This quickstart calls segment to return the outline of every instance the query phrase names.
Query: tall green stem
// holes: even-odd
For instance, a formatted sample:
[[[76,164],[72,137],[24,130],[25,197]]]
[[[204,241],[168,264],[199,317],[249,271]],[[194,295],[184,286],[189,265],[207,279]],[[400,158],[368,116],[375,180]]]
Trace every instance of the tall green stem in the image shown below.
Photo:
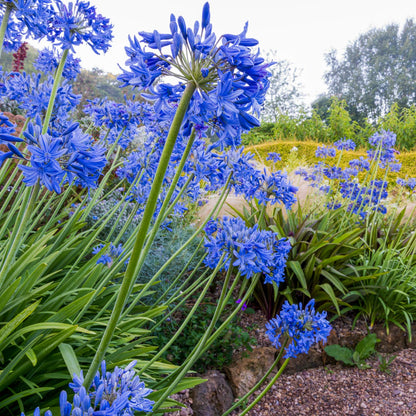
[[[6,31],[11,12],[13,8],[13,3],[9,2],[10,3],[7,3],[6,9],[3,16],[2,22],[0,28],[0,58],[3,47],[5,36]]]
[[[282,365],[277,373],[269,383],[266,387],[256,398],[239,416],[243,416],[247,414],[264,396],[270,389],[281,375],[282,374],[290,359],[288,358],[287,358]]]
[[[157,233],[162,222],[165,218],[165,213],[171,201],[174,192],[181,175],[187,159],[190,152],[196,136],[195,130],[193,130],[190,136],[186,147],[184,153],[178,166],[174,177],[169,188],[164,201],[149,236],[138,260],[136,267],[137,270],[140,270],[144,262],[145,258],[150,250]]]
[[[223,308],[224,300],[228,291],[228,287],[232,274],[232,267],[230,267],[224,280],[223,287],[214,314],[210,323],[204,334],[197,345],[187,358],[182,366],[165,379],[165,381],[169,379],[170,381],[168,388],[163,393],[153,407],[153,411],[156,411],[173,390],[177,384],[189,371],[195,361],[199,358],[202,351],[206,344],[206,342],[215,327],[215,325],[219,318]]]
[[[264,382],[269,376],[274,369],[279,363],[283,355],[285,347],[286,347],[288,341],[286,337],[286,339],[281,347],[278,355],[274,362],[269,369],[259,381],[252,388],[249,392],[248,392],[230,407],[222,416],[226,416],[232,412],[233,410],[237,408],[255,392],[257,391]]]
[[[24,203],[20,212],[10,240],[11,242],[8,248],[4,253],[5,254],[1,265],[0,276],[0,286],[4,284],[8,270],[15,257],[15,253],[19,249],[22,237],[26,229],[27,223],[30,219],[33,213],[36,199],[40,189],[39,180],[32,189],[27,188],[25,191]],[[42,130],[43,135],[47,132],[48,127],[52,113],[57,92],[59,86],[68,52],[68,50],[64,50],[60,63],[56,72],[54,82],[45,117]],[[4,19],[3,21],[0,31],[3,27]]]
[[[136,275],[136,266],[141,254],[146,237],[156,206],[161,187],[180,128],[196,86],[192,83],[188,83],[180,101],[170,129],[165,144],[159,163],[140,225],[136,239],[127,268],[125,275],[121,284],[120,289],[110,319],[84,381],[84,385],[88,389],[105,354],[107,348],[111,340],[120,316],[122,312],[132,285]]]
[[[55,74],[54,81],[48,105],[48,107],[46,112],[42,130],[42,134],[48,133],[47,132],[52,113],[57,92],[62,78],[62,74],[69,51],[69,50],[65,49],[63,53],[58,67]]]

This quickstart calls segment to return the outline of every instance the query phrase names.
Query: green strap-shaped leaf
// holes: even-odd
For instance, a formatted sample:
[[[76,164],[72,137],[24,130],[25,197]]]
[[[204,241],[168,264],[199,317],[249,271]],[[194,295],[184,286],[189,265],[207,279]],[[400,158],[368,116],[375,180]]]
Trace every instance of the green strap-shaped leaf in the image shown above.
[[[45,330],[64,330],[69,328],[73,328],[73,325],[69,324],[62,323],[56,322],[42,322],[26,326],[25,326],[19,330],[13,333],[8,339],[9,343],[13,341],[19,337],[27,333],[36,331]],[[78,332],[87,334],[91,335],[95,335],[95,332],[86,329],[81,327],[77,327],[76,330]]]
[[[81,372],[81,368],[78,360],[76,356],[75,352],[70,344],[62,343],[59,345],[59,349],[66,365],[68,369],[70,375],[72,378],[75,374],[79,376]]]
[[[14,281],[9,287],[3,291],[2,292],[0,298],[0,315],[7,303],[12,296],[19,285],[21,279],[20,277]]]
[[[0,352],[9,344],[7,338],[21,323],[31,315],[38,306],[41,300],[39,300],[26,308],[15,317],[9,322],[4,325],[0,330]]]
[[[43,392],[50,391],[54,389],[53,387],[39,387],[37,388],[29,389],[12,395],[7,397],[8,398],[0,402],[0,409],[5,407],[12,403],[25,397],[26,397]]]
[[[334,307],[335,307],[338,314],[338,315],[342,314],[340,312],[338,300],[333,290],[332,286],[327,283],[324,283],[320,285],[321,289],[323,289],[328,295],[333,303]]]
[[[39,343],[33,348],[37,356],[37,360],[40,362],[47,356],[63,342],[68,338],[76,331],[77,327],[74,326],[51,336],[49,336],[43,341]],[[21,363],[17,367],[14,363],[15,370],[11,373],[4,377],[6,378],[0,382],[0,389],[9,384],[22,375],[27,373],[33,367],[30,361],[26,360],[25,362]],[[0,375],[3,376],[3,373]],[[0,380],[2,379],[0,376]]]
[[[305,275],[299,262],[297,261],[288,261],[287,263],[287,267],[288,267],[294,272],[300,283],[303,289],[307,290],[308,289]]]

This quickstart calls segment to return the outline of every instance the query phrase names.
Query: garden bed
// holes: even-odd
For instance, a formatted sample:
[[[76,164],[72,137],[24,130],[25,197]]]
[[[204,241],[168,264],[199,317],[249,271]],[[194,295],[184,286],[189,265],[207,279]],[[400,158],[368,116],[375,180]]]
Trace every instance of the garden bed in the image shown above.
[[[378,353],[366,361],[370,369],[360,369],[343,365],[327,355],[323,350],[323,345],[314,346],[308,355],[304,355],[290,361],[286,370],[267,394],[248,414],[252,416],[291,415],[394,415],[416,415],[416,357],[415,340],[416,330],[413,331],[413,339],[411,343],[404,332],[393,326],[387,335],[382,325],[376,325],[371,329],[381,341],[375,346]],[[230,385],[235,397],[244,395],[244,386],[240,386],[242,394],[236,394],[236,381],[231,379],[238,371],[247,372],[236,378],[244,384],[250,377],[250,361],[260,367],[267,361],[273,361],[273,356],[266,358],[272,349],[265,333],[265,319],[260,310],[250,313],[244,313],[240,321],[241,326],[257,339],[257,344],[251,353],[240,349],[236,351],[231,365],[223,371],[228,375],[220,377],[221,373],[210,370],[202,376],[210,379],[211,387],[201,393],[197,389],[193,392],[188,391],[174,397],[188,406],[173,415],[179,416],[188,415],[208,416],[221,415],[218,404],[205,402],[211,398],[213,402],[224,400],[224,381]],[[367,333],[367,326],[364,320],[359,320],[352,329],[353,317],[345,316],[333,322],[333,329],[327,344],[337,344],[353,348]],[[386,360],[393,358],[392,363],[384,368],[380,363],[381,356]],[[234,411],[230,416],[237,416],[240,412]],[[217,391],[212,391],[212,385],[216,385]],[[256,397],[254,395],[246,405]]]
[[[306,370],[292,374],[284,374],[252,411],[247,414],[251,416],[294,415],[317,416],[322,415],[401,416],[416,416],[416,349],[406,349],[399,352],[390,367],[390,374],[379,371],[377,358],[369,360],[370,369],[362,370],[337,364]],[[235,411],[232,416],[239,415]]]
[[[393,326],[387,335],[382,325],[376,325],[372,330],[381,339],[376,348],[385,359],[396,356],[385,372],[381,370],[378,356],[372,356],[367,362],[370,368],[361,370],[356,367],[348,367],[327,356],[318,345],[309,354],[290,361],[287,369],[267,394],[247,415],[253,416],[290,415],[330,415],[395,416],[416,415],[416,367],[415,330],[411,343],[404,332]],[[353,348],[368,332],[365,321],[360,319],[352,330],[352,317],[345,316],[333,322],[333,330],[328,340],[328,344],[337,344]],[[269,345],[264,329],[260,326],[257,330],[257,338],[261,346]],[[237,416],[239,412],[232,412],[231,416]],[[323,365],[317,366],[321,359]],[[257,314],[252,316],[258,318]]]

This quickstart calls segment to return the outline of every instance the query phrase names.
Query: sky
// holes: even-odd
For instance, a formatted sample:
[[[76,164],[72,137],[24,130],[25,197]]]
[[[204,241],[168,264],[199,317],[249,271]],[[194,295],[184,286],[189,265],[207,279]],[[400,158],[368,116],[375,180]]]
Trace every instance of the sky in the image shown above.
[[[349,0],[345,1],[333,0],[210,0],[212,26],[217,37],[224,33],[238,34],[242,31],[245,21],[250,22],[247,36],[259,39],[259,47],[264,51],[276,51],[275,59],[287,61],[301,72],[299,78],[304,96],[304,102],[308,105],[320,94],[327,90],[322,76],[326,70],[325,55],[332,49],[336,49],[340,57],[344,49],[359,36],[372,28],[381,27],[391,23],[403,25],[407,18],[416,18],[415,0]],[[91,0],[90,3],[96,5],[98,12],[111,19],[114,26],[114,33],[113,45],[105,55],[97,55],[88,48],[84,47],[76,53],[83,67],[89,69],[96,67],[108,72],[117,73],[121,72],[118,65],[123,66],[126,59],[124,47],[128,45],[128,35],[137,35],[139,31],[150,31],[169,32],[169,14],[182,15],[189,27],[196,20],[200,20],[204,0]]]

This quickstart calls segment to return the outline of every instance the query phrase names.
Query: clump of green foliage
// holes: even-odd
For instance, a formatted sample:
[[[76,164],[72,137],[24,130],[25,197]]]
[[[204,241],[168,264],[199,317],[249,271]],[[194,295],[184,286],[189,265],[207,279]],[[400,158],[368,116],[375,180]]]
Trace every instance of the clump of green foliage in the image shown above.
[[[357,344],[354,350],[347,347],[343,347],[337,344],[329,345],[325,347],[325,351],[328,355],[345,364],[351,366],[356,366],[360,369],[365,369],[370,367],[366,362],[367,359],[376,352],[375,349],[376,344],[380,341],[374,333],[370,333]]]
[[[412,105],[408,108],[400,108],[397,103],[393,104],[387,114],[376,121],[363,120],[359,123],[349,114],[346,102],[333,97],[326,115],[320,114],[315,110],[310,113],[301,110],[295,115],[280,114],[274,123],[267,122],[258,127],[253,129],[243,137],[243,143],[249,146],[276,140],[306,142],[311,141],[322,143],[331,143],[344,138],[353,140],[359,147],[367,147],[367,138],[377,131],[384,129],[394,131],[397,136],[396,146],[401,151],[414,149],[416,141],[416,106]]]
[[[320,145],[318,142],[310,141],[299,142],[295,141],[281,141],[275,140],[253,146],[247,146],[245,151],[252,152],[259,161],[268,167],[272,167],[272,163],[266,160],[268,153],[273,152],[279,153],[284,164],[283,167],[289,172],[299,167],[305,167],[313,165],[320,161],[315,155],[316,150]],[[416,177],[416,166],[414,162],[416,155],[416,151],[405,151],[396,156],[402,165],[400,172],[395,172],[389,171],[386,180],[391,184],[395,184],[398,177],[404,178],[407,177]],[[339,167],[343,168],[348,167],[349,162],[362,156],[365,157],[366,153],[364,149],[353,151],[344,151]],[[384,179],[383,171],[378,172],[379,177]]]
[[[236,349],[242,348],[251,351],[257,340],[251,336],[248,331],[239,326],[241,318],[237,315],[223,330],[222,335],[215,340],[209,348],[203,355],[193,366],[193,370],[202,373],[209,369],[221,369],[225,366],[231,363],[233,354]],[[215,304],[204,303],[197,309],[190,322],[176,340],[164,357],[174,364],[180,364],[187,358],[190,352],[198,342],[205,332],[210,322],[215,309]],[[180,325],[184,316],[189,313],[190,307],[184,305],[179,308],[170,320],[165,320],[153,333],[157,337],[152,341],[157,345],[164,346],[176,332]],[[217,330],[224,321],[221,319],[215,324]],[[249,307],[244,313],[251,313],[253,312]]]

